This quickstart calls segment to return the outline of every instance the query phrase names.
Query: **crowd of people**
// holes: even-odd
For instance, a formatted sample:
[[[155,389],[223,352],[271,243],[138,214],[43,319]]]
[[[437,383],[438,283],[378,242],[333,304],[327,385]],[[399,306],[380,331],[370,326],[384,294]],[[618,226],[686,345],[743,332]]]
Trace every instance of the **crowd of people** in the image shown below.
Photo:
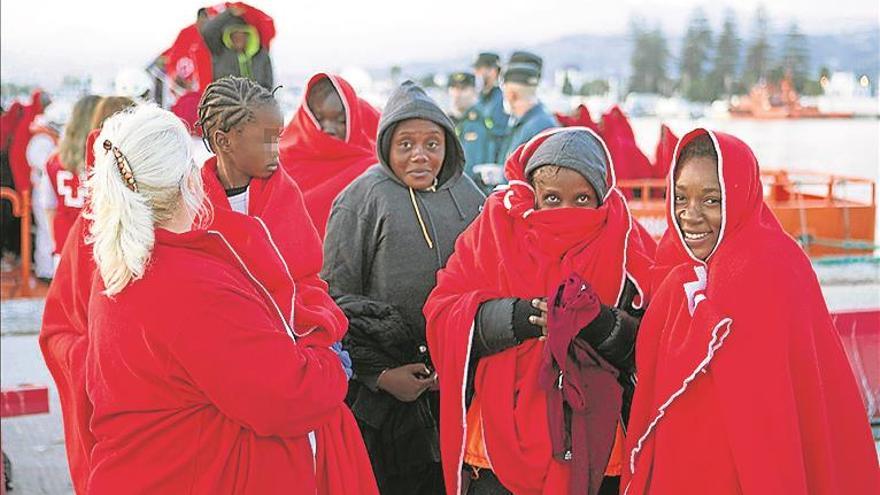
[[[38,92],[31,106],[14,110],[29,122],[24,138],[3,128],[16,190],[44,190],[33,214],[55,248],[39,345],[60,394],[70,475],[76,493],[542,495],[573,494],[871,494],[880,492],[880,469],[862,399],[809,260],[764,203],[758,163],[749,145],[726,133],[700,128],[664,144],[668,229],[658,244],[631,214],[624,194],[617,186],[626,145],[602,136],[609,131],[556,118],[536,98],[543,65],[539,55],[517,50],[504,64],[496,53],[480,53],[471,69],[450,75],[448,111],[410,80],[397,87],[380,111],[362,99],[342,76],[321,72],[308,79],[300,107],[286,124],[275,95],[268,44],[275,32],[270,18],[242,3],[204,10],[164,56],[165,70],[191,108],[172,112],[139,98],[89,95],[78,100],[60,133],[42,145],[34,122],[47,102]]]

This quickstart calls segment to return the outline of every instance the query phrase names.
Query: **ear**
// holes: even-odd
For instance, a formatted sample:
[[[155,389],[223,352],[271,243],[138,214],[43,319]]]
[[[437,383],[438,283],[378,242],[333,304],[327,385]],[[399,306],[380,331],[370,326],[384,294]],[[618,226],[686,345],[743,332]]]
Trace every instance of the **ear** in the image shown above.
[[[214,152],[220,152],[229,153],[232,147],[231,138],[229,134],[221,130],[215,130],[212,137],[212,141],[215,148]]]

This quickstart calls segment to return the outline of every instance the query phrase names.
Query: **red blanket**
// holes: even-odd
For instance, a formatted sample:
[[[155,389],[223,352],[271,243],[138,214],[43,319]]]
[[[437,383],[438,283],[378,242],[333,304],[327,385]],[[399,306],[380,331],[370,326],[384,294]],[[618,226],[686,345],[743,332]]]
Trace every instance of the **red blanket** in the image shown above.
[[[347,329],[348,321],[327,292],[327,285],[318,275],[323,262],[322,243],[306,211],[299,188],[283,169],[279,169],[268,179],[252,179],[249,189],[248,213],[266,226],[272,241],[294,283],[291,287],[295,293],[291,327],[301,343],[327,346],[340,340]],[[318,486],[322,494],[350,493],[355,494],[371,494],[376,492],[372,469],[358,427],[349,409],[343,405],[317,432],[318,446]],[[216,156],[205,162],[202,172],[206,192],[215,210],[232,211],[217,174]],[[289,284],[281,279],[273,292],[282,291]],[[250,240],[245,235],[238,245],[245,245]],[[258,258],[250,261],[262,263]]]
[[[88,347],[88,305],[95,268],[90,247],[83,242],[87,231],[87,223],[80,216],[73,225],[62,253],[61,260],[47,297],[40,338],[41,351],[58,389],[61,401],[67,452],[71,476],[77,493],[84,493],[90,470],[90,452],[96,440],[88,427],[92,417],[92,405],[85,391],[85,360]],[[325,345],[342,337],[347,324],[341,312],[326,294],[325,286],[316,275],[320,265],[320,243],[313,229],[300,224],[300,228],[278,229],[280,236],[273,231],[273,240],[287,252],[286,260],[293,276],[298,279],[294,327],[300,335],[319,327],[325,331],[313,332],[303,342]],[[347,408],[342,408],[317,432],[319,447],[319,486],[327,490],[321,493],[350,493],[340,488],[356,486],[344,479],[362,480],[363,493],[374,493],[372,472],[355,423]],[[252,186],[252,210],[261,212],[267,209],[270,213],[260,218],[269,226],[289,219],[306,218],[298,191],[288,177],[275,173],[275,183],[267,184],[257,181]],[[276,278],[271,278],[264,283],[276,293],[281,306],[292,299],[292,287]],[[224,194],[215,175],[213,181],[206,180],[206,189],[219,209],[229,209]],[[239,252],[247,253],[248,238],[230,233],[229,238],[238,244]],[[290,198],[289,205],[276,206],[276,200],[284,197]],[[264,261],[257,257],[247,262],[255,264],[256,270]],[[293,253],[301,253],[294,263],[289,262]]]
[[[270,48],[271,43],[276,35],[276,31],[273,18],[261,10],[246,3],[242,2],[226,2],[225,4],[221,4],[214,7],[213,10],[216,14],[220,12],[225,8],[232,7],[237,7],[243,11],[242,18],[246,23],[255,27],[259,34],[262,47],[266,49]]]
[[[555,116],[561,125],[567,127],[580,126],[587,127],[596,132],[599,133],[599,126],[595,123],[587,106],[581,103],[571,114],[556,113]]]
[[[425,305],[428,343],[441,383],[441,451],[447,494],[459,494],[466,431],[464,396],[474,317],[481,302],[496,298],[511,297],[526,298],[551,297],[566,276],[575,273],[592,283],[604,304],[615,305],[628,275],[638,282],[650,265],[637,236],[632,234],[632,220],[622,195],[614,186],[613,169],[609,176],[610,189],[599,209],[565,209],[534,211],[535,196],[523,174],[525,164],[540,144],[553,133],[575,130],[592,132],[585,128],[550,129],[518,148],[507,161],[505,172],[511,187],[491,194],[481,214],[458,239],[454,253],[438,276],[438,283]],[[568,492],[568,465],[553,459],[544,393],[536,380],[544,343],[536,338],[501,353],[480,360],[476,372],[474,402],[482,405],[484,434],[487,453],[494,472],[508,489],[518,494],[558,494]]]
[[[19,101],[13,101],[9,107],[0,115],[0,151],[7,152],[12,139],[12,135],[17,127],[18,121],[24,116],[24,107]]]
[[[98,439],[91,455],[90,493],[117,493],[126,490],[174,493],[186,490],[201,493],[376,493],[365,451],[352,418],[342,401],[347,386],[337,355],[314,339],[299,339],[292,345],[290,325],[292,280],[264,223],[255,218],[217,209],[209,229],[177,234],[158,229],[149,275],[114,297],[119,305],[98,294],[100,278],[93,284],[89,310],[89,350],[86,361],[86,388],[95,406],[91,426]],[[165,312],[135,303],[155,296],[162,291]],[[207,273],[187,276],[183,286],[174,285],[181,272],[201,266]],[[316,430],[318,445],[313,457],[307,434]],[[215,369],[219,362],[228,368],[223,374]],[[142,329],[143,335],[118,329]]]
[[[92,412],[92,405],[86,394],[85,383],[85,359],[88,346],[88,305],[95,268],[91,247],[84,242],[88,223],[79,215],[70,229],[68,237],[61,252],[60,262],[46,297],[39,342],[44,359],[57,387],[61,404],[65,443],[71,477],[75,491],[79,494],[85,494],[90,467],[89,456],[96,439],[89,428]]]
[[[42,91],[38,89],[33,92],[31,104],[24,107],[21,118],[16,122],[11,139],[8,157],[10,167],[16,191],[20,194],[24,191],[30,191],[32,187],[30,166],[26,155],[27,147],[34,133],[31,126],[35,118],[43,112],[42,99]]]
[[[706,263],[693,258],[682,239],[668,203],[668,231],[657,254],[673,267],[658,289],[641,324],[636,353],[639,377],[627,437],[628,453],[623,483],[628,494],[657,493],[701,493],[710,487],[713,494],[866,494],[880,493],[880,471],[865,413],[854,378],[807,256],[783,230],[764,202],[757,161],[748,146],[732,136],[698,129],[683,137],[675,154],[694,137],[707,132],[717,145],[724,214],[718,245]],[[668,176],[671,187],[674,168]]]
[[[650,162],[637,145],[633,130],[627,118],[619,107],[615,106],[603,115],[599,126],[601,135],[607,144],[608,148],[615,163],[615,170],[618,179],[624,180],[633,179],[649,178],[654,176]]]
[[[327,284],[318,276],[323,263],[322,243],[305,209],[298,185],[280,168],[268,179],[252,179],[249,189],[248,215],[259,218],[268,228],[274,242],[277,246],[295,283],[296,296],[293,326],[297,336],[301,337],[320,329],[327,346],[340,340],[347,328],[347,319],[327,292]],[[217,175],[217,157],[212,157],[203,164],[202,175],[206,192],[215,209],[231,210],[227,197]]]
[[[213,78],[213,71],[211,55],[197,26],[193,24],[181,30],[171,47],[167,51],[166,71],[168,78],[174,81],[179,80],[188,84],[188,90],[194,92],[200,97],[204,90]]]
[[[319,73],[312,77],[307,85],[301,106],[282,134],[280,145],[281,163],[301,188],[307,208],[322,238],[324,234],[332,203],[338,194],[365,170],[378,162],[375,144],[379,114],[373,107],[357,96],[353,88],[342,78],[333,74]],[[324,78],[330,79],[341,98],[346,112],[346,137],[344,141],[323,132],[308,107],[306,100],[314,84]]]
[[[668,173],[676,144],[678,143],[678,139],[666,124],[661,124],[660,136],[655,153],[655,160],[653,166],[653,178],[665,178]]]

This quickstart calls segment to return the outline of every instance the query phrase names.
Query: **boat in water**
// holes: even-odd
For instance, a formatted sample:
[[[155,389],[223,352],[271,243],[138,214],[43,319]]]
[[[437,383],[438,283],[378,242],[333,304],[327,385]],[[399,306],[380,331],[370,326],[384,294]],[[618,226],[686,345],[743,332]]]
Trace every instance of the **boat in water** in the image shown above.
[[[729,115],[734,118],[773,119],[831,118],[852,118],[856,115],[852,112],[829,112],[820,110],[817,106],[803,104],[791,78],[787,76],[778,83],[772,83],[763,81],[752,87],[749,94],[732,98],[729,110]]]

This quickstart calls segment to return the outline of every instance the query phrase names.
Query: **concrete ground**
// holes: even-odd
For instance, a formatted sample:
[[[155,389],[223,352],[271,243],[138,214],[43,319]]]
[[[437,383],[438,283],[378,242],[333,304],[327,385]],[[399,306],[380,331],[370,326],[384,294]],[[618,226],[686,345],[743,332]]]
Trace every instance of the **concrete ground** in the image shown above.
[[[60,404],[54,384],[40,354],[36,334],[0,335],[0,379],[4,388],[21,384],[49,385],[49,414],[15,417],[2,419],[2,448],[12,462],[13,495],[52,495],[73,494],[65,453]],[[8,311],[5,302],[1,312]]]

